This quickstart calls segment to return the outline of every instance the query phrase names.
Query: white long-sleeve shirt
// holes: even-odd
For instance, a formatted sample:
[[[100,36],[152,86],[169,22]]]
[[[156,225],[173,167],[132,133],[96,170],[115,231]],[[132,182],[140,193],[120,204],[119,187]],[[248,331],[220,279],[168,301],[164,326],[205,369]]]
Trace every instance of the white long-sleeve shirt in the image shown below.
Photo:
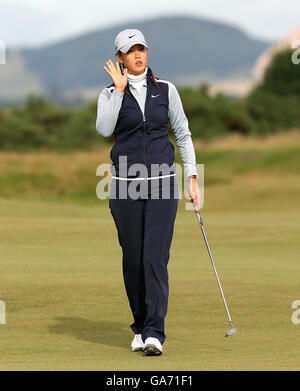
[[[159,82],[166,82],[169,86],[169,110],[168,114],[171,127],[174,133],[177,145],[184,165],[185,173],[187,178],[192,175],[197,175],[196,166],[196,160],[194,146],[192,140],[187,118],[184,112],[180,96],[174,84],[166,80],[158,79]],[[97,132],[104,137],[108,137],[113,134],[117,121],[123,98],[124,92],[117,91],[114,86],[103,88],[99,95],[98,102],[96,125]],[[145,72],[140,75],[132,75],[128,74],[128,79],[130,90],[137,101],[144,115],[144,111],[147,89],[147,80],[146,76],[147,70],[147,66]]]

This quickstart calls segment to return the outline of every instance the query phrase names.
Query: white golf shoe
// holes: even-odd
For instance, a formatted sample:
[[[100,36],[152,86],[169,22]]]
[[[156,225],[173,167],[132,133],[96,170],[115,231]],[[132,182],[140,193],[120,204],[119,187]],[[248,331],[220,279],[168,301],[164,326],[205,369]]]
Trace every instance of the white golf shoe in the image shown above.
[[[135,335],[132,341],[131,346],[131,350],[134,352],[139,351],[143,351],[145,346],[141,337],[141,334],[135,334]]]
[[[144,351],[146,355],[161,355],[162,353],[162,346],[160,342],[157,338],[153,337],[149,337],[145,340],[145,344]]]

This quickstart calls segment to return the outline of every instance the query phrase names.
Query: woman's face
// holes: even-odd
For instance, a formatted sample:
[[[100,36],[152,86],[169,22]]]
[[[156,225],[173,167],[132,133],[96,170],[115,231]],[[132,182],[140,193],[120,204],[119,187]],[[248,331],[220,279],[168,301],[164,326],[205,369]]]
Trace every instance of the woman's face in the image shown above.
[[[128,73],[135,75],[138,75],[144,72],[146,67],[147,61],[147,48],[144,46],[140,44],[136,44],[131,47],[127,53],[122,53],[120,57],[118,53],[117,52],[116,57],[118,61],[124,64],[124,67],[128,69]]]

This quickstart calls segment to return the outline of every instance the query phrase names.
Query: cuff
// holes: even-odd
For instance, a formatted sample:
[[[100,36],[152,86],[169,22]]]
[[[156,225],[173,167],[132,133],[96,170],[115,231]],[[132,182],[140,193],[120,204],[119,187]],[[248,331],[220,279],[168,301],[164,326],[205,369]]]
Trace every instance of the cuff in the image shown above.
[[[123,96],[124,94],[124,90],[123,92],[117,91],[119,90],[114,89],[113,94],[119,97]]]
[[[197,170],[195,164],[184,164],[184,171],[188,180],[192,175],[195,175],[197,178],[198,176]]]
[[[191,178],[196,178],[199,177],[195,174],[187,176],[188,182],[189,180],[190,182]]]

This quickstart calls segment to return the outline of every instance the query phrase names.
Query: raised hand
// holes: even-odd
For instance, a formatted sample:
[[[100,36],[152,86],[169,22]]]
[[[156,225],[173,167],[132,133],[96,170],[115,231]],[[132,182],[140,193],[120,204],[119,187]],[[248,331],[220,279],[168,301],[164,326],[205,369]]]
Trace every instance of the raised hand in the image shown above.
[[[117,61],[115,66],[111,59],[105,62],[107,63],[108,69],[105,65],[104,68],[105,70],[112,79],[114,83],[115,87],[116,90],[120,92],[124,92],[125,89],[127,84],[127,76],[128,72],[127,68],[124,68],[124,74],[122,75],[119,62]]]

